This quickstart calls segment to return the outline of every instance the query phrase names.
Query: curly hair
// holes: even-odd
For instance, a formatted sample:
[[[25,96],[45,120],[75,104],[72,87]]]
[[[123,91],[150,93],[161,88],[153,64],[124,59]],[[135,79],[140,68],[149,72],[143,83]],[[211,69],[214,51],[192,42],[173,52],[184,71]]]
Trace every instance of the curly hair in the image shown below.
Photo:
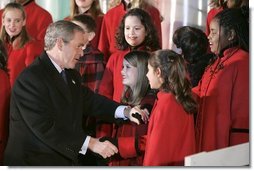
[[[145,48],[147,50],[151,51],[155,50],[160,49],[158,34],[156,29],[149,14],[145,11],[139,8],[133,8],[126,13],[121,21],[120,25],[119,26],[115,37],[116,41],[117,47],[119,50],[126,50],[130,46],[125,39],[124,32],[125,25],[125,21],[128,16],[135,16],[140,20],[142,24],[145,28],[146,32],[146,36],[144,41],[142,44]]]

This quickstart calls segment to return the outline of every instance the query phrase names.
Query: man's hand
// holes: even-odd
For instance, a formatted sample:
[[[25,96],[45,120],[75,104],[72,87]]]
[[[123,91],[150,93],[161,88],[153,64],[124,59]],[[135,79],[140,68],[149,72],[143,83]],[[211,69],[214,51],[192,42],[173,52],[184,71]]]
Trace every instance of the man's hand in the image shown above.
[[[140,109],[140,105],[139,105],[137,106],[136,106],[132,108],[129,107],[125,108],[124,113],[125,116],[131,120],[129,121],[131,121],[139,125],[141,123],[140,120],[140,116],[142,120],[145,124],[148,122],[149,117],[149,113],[147,109]]]
[[[89,142],[88,147],[91,151],[100,155],[101,155],[104,159],[112,156],[117,153],[118,153],[118,151],[117,147],[108,141],[100,142],[99,139],[98,139],[91,137]]]

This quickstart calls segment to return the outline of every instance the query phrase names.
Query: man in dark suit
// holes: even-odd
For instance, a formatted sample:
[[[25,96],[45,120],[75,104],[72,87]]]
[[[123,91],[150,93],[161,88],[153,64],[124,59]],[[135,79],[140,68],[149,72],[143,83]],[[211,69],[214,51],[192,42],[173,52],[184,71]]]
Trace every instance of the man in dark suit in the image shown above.
[[[123,106],[102,96],[95,94],[87,88],[81,86],[80,77],[79,73],[73,69],[79,59],[83,54],[82,48],[84,44],[83,30],[78,26],[68,21],[57,21],[48,27],[45,37],[45,51],[28,67],[19,76],[13,88],[11,100],[10,125],[10,130],[8,142],[5,153],[4,164],[17,166],[28,165],[46,166],[55,165],[61,166],[66,165],[79,165],[78,160],[79,153],[85,154],[88,149],[106,158],[111,156],[118,152],[118,149],[108,141],[101,142],[97,139],[86,135],[82,129],[82,120],[83,114],[97,116],[112,121],[116,118],[124,118],[138,123],[140,122],[129,114],[137,111],[144,114],[142,111]],[[64,79],[60,74],[63,70],[65,73]]]

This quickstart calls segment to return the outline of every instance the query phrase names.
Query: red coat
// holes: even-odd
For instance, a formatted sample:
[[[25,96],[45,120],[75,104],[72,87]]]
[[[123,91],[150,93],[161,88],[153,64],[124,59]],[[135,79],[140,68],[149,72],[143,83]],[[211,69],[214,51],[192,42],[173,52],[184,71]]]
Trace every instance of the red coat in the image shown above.
[[[53,22],[51,14],[47,11],[38,5],[37,5],[35,1],[32,1],[28,3],[24,6],[24,8],[27,16],[26,21],[26,27],[29,35],[34,38],[40,41],[40,43],[44,48],[44,38],[48,25]],[[0,17],[0,27],[2,23],[2,17]],[[1,16],[3,11],[4,10],[1,10],[0,15]]]
[[[207,68],[198,86],[192,89],[199,97],[199,111],[197,116],[196,125],[197,147],[198,152],[203,151],[210,151],[238,144],[244,143],[249,141],[249,134],[247,133],[249,129],[249,53],[240,49],[232,48],[226,50],[223,57],[216,60],[211,66]]]
[[[212,20],[216,15],[217,14],[224,9],[221,7],[219,8],[213,8],[208,12],[206,22],[206,35],[208,36],[210,33],[210,23]]]
[[[39,46],[37,41],[32,41],[32,40],[27,43],[26,43],[24,47],[19,49],[13,49],[12,45],[11,44],[7,44],[7,51],[8,57],[7,62],[7,66],[9,74],[10,82],[12,88],[16,79],[23,69],[33,62],[34,59],[42,53],[42,50],[41,46]]]
[[[121,72],[122,69],[124,56],[129,52],[130,52],[129,48],[128,50],[122,51],[118,51],[112,54],[108,62],[107,63],[104,73],[99,89],[99,93],[105,96],[118,102],[120,102],[121,95],[123,91],[122,77]]]
[[[148,124],[142,124],[138,125],[129,121],[125,121],[123,122],[115,125],[113,132],[111,136],[114,138],[117,138],[118,146],[119,153],[120,157],[112,158],[111,162],[108,164],[111,166],[142,166],[143,163],[144,153],[146,142],[144,138],[142,137],[146,136]],[[151,112],[156,96],[154,91],[152,91],[146,95],[142,100],[140,104],[141,108],[145,108]]]
[[[4,71],[0,69],[0,91],[0,143],[0,165],[4,164],[3,163],[3,155],[6,144],[7,144],[9,120],[9,109],[10,91],[10,86],[9,79],[7,75]]]
[[[107,62],[111,54],[113,54],[117,50],[116,46],[115,37],[116,32],[120,24],[123,17],[126,13],[123,2],[121,3],[115,7],[111,9],[105,14],[102,22],[100,38],[99,42],[98,49],[103,52],[106,63]],[[161,22],[160,13],[157,8],[153,7],[154,6],[149,6],[146,10],[151,16],[152,20],[153,20],[158,33],[158,36],[161,43]]]
[[[186,113],[183,108],[182,105],[177,102],[174,95],[160,91],[157,95],[158,98],[154,105],[151,115],[148,128],[146,145],[144,161],[143,166],[154,166],[177,165],[183,165],[184,157],[195,153],[195,145],[194,122],[193,115]]]

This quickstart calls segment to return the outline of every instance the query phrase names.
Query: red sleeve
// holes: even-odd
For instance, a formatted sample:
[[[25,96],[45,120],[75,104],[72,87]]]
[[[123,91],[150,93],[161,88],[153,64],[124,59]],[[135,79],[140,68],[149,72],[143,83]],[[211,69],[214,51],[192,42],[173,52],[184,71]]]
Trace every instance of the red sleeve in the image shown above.
[[[113,55],[107,63],[106,67],[104,71],[103,77],[100,84],[99,89],[99,94],[103,95],[111,99],[113,99],[113,95],[114,89],[113,84],[114,70],[113,72],[114,64],[114,58]]]
[[[37,57],[41,54],[43,50],[41,44],[40,45],[39,41],[33,40],[34,41],[30,41],[26,46],[26,54],[25,65],[27,66],[31,64],[34,60]]]
[[[146,151],[145,150],[144,166],[152,166],[175,165],[183,165],[184,156],[188,155],[193,153],[195,149],[195,142],[194,129],[193,118],[185,113],[180,105],[175,101],[166,99],[168,101],[160,101],[161,104],[157,103],[156,109],[152,110],[157,113],[152,113],[153,120],[150,120],[149,127],[153,128],[149,128]]]
[[[126,158],[130,158],[138,156],[137,155],[135,145],[135,137],[119,137],[118,140],[118,146],[119,152],[121,156],[122,157],[126,159]]]
[[[109,49],[109,40],[110,34],[107,28],[110,26],[107,26],[107,16],[105,15],[102,21],[100,35],[98,44],[98,48],[104,55],[104,61],[107,62],[110,54]]]
[[[160,13],[158,9],[154,7],[151,7],[147,10],[148,14],[149,12],[151,17],[158,34],[159,44],[160,42],[160,47],[162,47],[162,38],[161,23],[161,17]]]

